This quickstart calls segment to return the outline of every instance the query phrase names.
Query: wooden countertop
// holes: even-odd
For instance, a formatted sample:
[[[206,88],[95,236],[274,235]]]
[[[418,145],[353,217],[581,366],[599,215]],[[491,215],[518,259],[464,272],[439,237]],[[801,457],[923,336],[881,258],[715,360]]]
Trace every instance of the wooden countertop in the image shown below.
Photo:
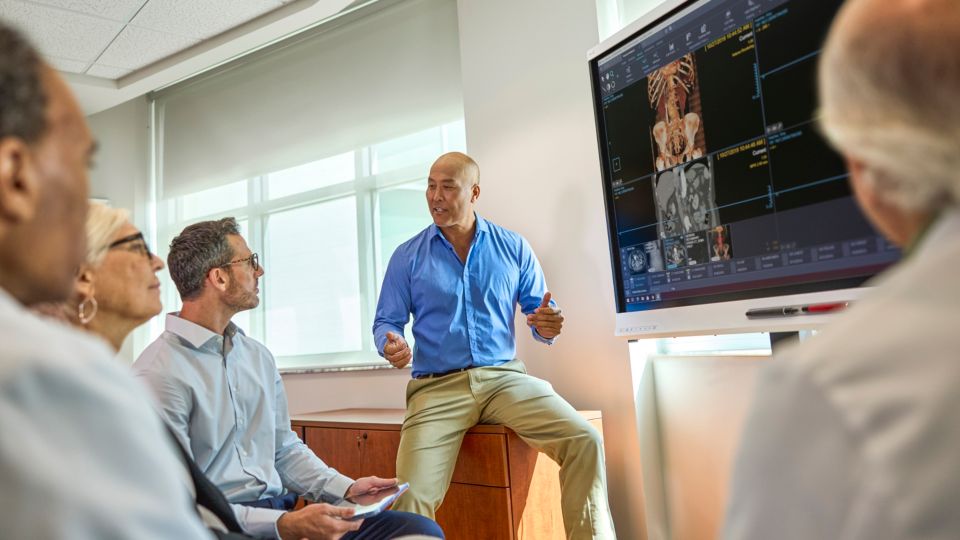
[[[402,426],[405,413],[405,409],[371,409],[353,408],[291,415],[291,423],[309,427],[341,428],[348,429],[397,430]],[[471,433],[506,433],[508,429],[501,425],[493,425],[479,424],[467,431]],[[601,419],[600,410],[577,411],[588,421]]]

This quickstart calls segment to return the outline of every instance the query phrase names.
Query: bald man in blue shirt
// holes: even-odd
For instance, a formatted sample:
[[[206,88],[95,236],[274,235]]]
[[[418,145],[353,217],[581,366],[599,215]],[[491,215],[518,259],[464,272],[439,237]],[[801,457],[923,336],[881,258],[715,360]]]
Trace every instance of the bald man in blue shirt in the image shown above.
[[[476,423],[502,424],[512,429],[524,440],[560,464],[563,518],[568,538],[615,538],[607,502],[603,448],[599,434],[545,381],[527,375],[523,363],[516,359],[514,316],[517,303],[526,315],[533,339],[549,345],[561,333],[563,316],[547,289],[540,264],[525,238],[476,216],[474,206],[480,194],[478,165],[468,155],[456,152],[443,155],[431,166],[426,197],[433,224],[398,248],[392,256],[385,275],[373,329],[378,351],[396,368],[413,362],[412,378],[406,390],[407,408],[397,462],[398,478],[411,484],[410,492],[399,500],[396,508],[433,517],[448,488],[464,433]],[[411,351],[402,333],[412,314],[415,346]]]

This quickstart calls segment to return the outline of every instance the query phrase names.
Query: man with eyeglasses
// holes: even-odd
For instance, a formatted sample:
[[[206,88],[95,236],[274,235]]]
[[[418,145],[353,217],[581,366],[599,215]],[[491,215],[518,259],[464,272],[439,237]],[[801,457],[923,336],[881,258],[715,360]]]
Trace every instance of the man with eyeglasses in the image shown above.
[[[167,260],[169,271],[184,304],[180,312],[166,315],[166,331],[141,354],[133,368],[155,394],[161,414],[200,468],[238,509],[238,520],[246,533],[257,536],[286,539],[315,538],[382,539],[417,534],[443,538],[437,523],[418,515],[391,511],[360,521],[348,520],[353,511],[327,503],[372,494],[396,486],[396,479],[369,477],[352,480],[326,465],[291,431],[285,391],[273,357],[264,345],[246,336],[231,320],[235,314],[259,306],[258,280],[265,273],[257,254],[250,252],[234,217],[189,225],[172,241]],[[298,496],[322,503],[306,507],[309,511],[291,512]]]

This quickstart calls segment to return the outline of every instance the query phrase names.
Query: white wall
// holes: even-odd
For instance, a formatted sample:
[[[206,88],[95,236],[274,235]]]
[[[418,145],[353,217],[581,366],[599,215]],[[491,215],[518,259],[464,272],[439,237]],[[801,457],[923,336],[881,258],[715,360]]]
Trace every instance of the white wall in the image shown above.
[[[88,117],[90,128],[98,143],[98,149],[90,176],[92,197],[109,198],[113,207],[124,208],[132,211],[135,224],[142,229],[145,225],[145,202],[149,187],[149,148],[150,134],[148,102],[144,96]]]
[[[542,346],[519,331],[517,352],[534,374],[549,380],[576,408],[602,410],[611,504],[619,538],[644,538],[643,497],[630,366],[626,342],[613,337],[615,309],[599,165],[586,58],[586,51],[598,42],[596,0],[566,0],[561,7],[552,0],[458,0],[467,147],[481,167],[481,194],[478,211],[493,221],[523,234],[532,244],[544,268],[550,289],[562,308],[566,320],[563,334],[553,347]]]
[[[289,374],[283,376],[289,407],[291,414],[347,408],[405,408],[405,387],[410,378],[410,370],[382,369],[370,371],[356,371],[309,374]]]
[[[706,357],[667,357],[651,358],[655,389],[652,393],[656,404],[658,423],[657,432],[643,434],[658,442],[661,455],[659,464],[662,480],[663,514],[655,515],[657,505],[649,505],[653,496],[651,482],[647,482],[648,522],[652,537],[657,536],[674,540],[695,540],[720,537],[733,462],[752,395],[756,373],[769,360],[769,356],[733,357],[710,356]]]
[[[145,97],[140,97],[99,113],[92,115],[87,118],[91,130],[98,144],[98,150],[94,159],[95,167],[90,171],[91,197],[109,199],[112,206],[129,210],[134,224],[142,230],[147,230],[146,207],[149,191],[150,166],[149,155],[150,128],[149,107]],[[134,332],[126,341],[120,352],[120,357],[132,362],[136,353],[145,346],[146,331],[144,326]]]

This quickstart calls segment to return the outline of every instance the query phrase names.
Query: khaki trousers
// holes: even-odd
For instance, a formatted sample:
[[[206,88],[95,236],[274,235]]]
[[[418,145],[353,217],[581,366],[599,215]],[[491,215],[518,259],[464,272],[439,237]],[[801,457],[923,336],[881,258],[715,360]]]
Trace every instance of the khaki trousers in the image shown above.
[[[433,519],[447,491],[465,432],[477,423],[504,425],[513,430],[532,447],[546,454],[560,465],[561,505],[567,537],[571,539],[615,539],[607,499],[603,446],[599,434],[577,411],[556,393],[548,382],[527,375],[522,362],[515,360],[496,367],[481,367],[437,378],[412,379],[408,384],[406,394],[407,411],[402,430],[397,462],[397,472],[400,482],[410,482],[410,490],[397,503],[393,509],[417,513]]]

